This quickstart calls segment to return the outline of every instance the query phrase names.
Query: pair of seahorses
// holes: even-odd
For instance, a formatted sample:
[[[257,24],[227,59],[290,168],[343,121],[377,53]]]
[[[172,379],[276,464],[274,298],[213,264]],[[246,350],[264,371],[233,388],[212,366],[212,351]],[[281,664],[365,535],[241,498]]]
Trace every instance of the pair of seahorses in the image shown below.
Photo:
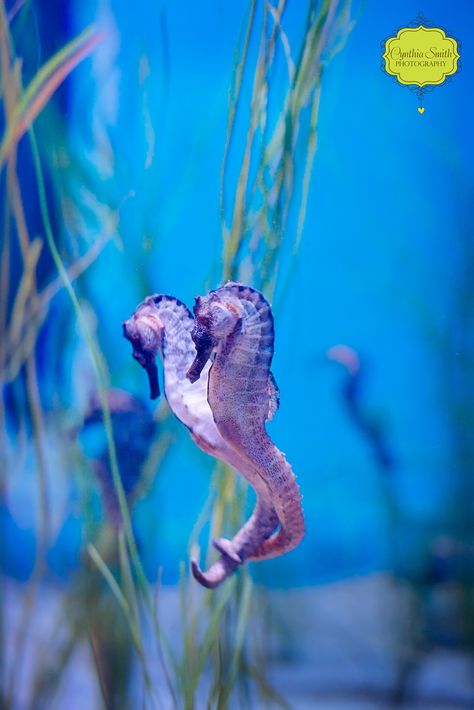
[[[124,335],[133,345],[133,356],[146,370],[149,377],[151,399],[160,395],[156,357],[161,352],[164,368],[164,389],[169,406],[178,419],[188,428],[193,439],[201,449],[231,466],[247,479],[257,494],[256,506],[250,518],[231,540],[222,538],[212,542],[221,555],[205,573],[200,569],[196,560],[191,561],[193,575],[204,587],[215,588],[247,560],[263,560],[281,555],[296,547],[303,538],[305,530],[300,491],[291,467],[265,431],[265,423],[272,418],[279,405],[279,392],[270,369],[274,346],[274,324],[270,305],[259,291],[239,283],[229,282],[204,297],[196,297],[194,316],[183,303],[171,296],[155,295],[147,297],[123,325]]]

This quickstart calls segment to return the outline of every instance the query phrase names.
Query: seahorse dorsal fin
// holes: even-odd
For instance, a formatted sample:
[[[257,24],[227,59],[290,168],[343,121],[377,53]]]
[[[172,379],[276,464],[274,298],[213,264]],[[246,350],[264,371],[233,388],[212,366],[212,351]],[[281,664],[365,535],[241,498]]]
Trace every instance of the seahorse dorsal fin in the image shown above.
[[[270,370],[268,380],[268,408],[267,417],[266,421],[271,421],[279,407],[280,401],[280,395],[279,388],[277,384],[274,375]]]

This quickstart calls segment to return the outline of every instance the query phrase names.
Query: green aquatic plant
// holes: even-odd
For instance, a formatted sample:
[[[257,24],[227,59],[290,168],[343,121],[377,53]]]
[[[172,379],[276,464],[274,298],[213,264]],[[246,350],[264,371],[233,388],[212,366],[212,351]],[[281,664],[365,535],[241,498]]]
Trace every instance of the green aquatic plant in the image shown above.
[[[104,593],[115,614],[120,614],[121,642],[125,656],[133,650],[141,671],[146,707],[165,705],[186,708],[251,706],[257,697],[274,706],[288,706],[266,679],[255,638],[266,634],[258,609],[263,596],[245,569],[215,592],[201,592],[184,566],[181,572],[181,637],[178,649],[163,630],[160,617],[160,579],[153,587],[146,578],[135,541],[116,448],[107,393],[112,382],[108,366],[81,300],[80,279],[118,233],[121,206],[104,204],[91,189],[89,207],[101,229],[83,254],[63,235],[62,222],[68,220],[68,209],[52,220],[53,200],[65,205],[67,197],[51,155],[61,133],[37,133],[34,123],[43,110],[52,109],[55,89],[100,42],[101,36],[92,27],[79,35],[45,63],[23,88],[20,35],[15,39],[4,4],[0,2],[1,88],[6,127],[0,143],[0,165],[6,197],[0,260],[0,375],[19,398],[26,392],[26,411],[18,407],[20,433],[15,452],[6,431],[5,402],[0,397],[0,498],[6,498],[9,484],[8,469],[15,455],[28,445],[27,420],[31,420],[39,496],[39,516],[35,570],[29,583],[13,653],[20,670],[36,605],[38,589],[45,572],[45,553],[51,541],[51,506],[45,441],[48,422],[41,400],[36,369],[36,346],[40,329],[47,320],[53,298],[62,290],[79,326],[93,365],[107,441],[108,458],[122,524],[111,534],[87,537],[81,579],[64,605],[70,624],[66,643],[45,663],[36,662],[33,692],[46,699],[53,697],[75,646],[87,631],[93,648],[98,681],[107,706],[107,688],[100,660],[106,634],[95,613],[88,614],[91,595]],[[268,299],[287,282],[281,277],[283,265],[290,275],[292,262],[283,264],[282,253],[287,244],[293,260],[301,239],[316,144],[321,81],[325,64],[342,44],[352,26],[349,2],[328,1],[307,3],[307,18],[301,41],[292,43],[285,32],[285,10],[292,1],[251,0],[236,52],[229,98],[229,115],[222,167],[220,205],[223,241],[222,260],[212,277],[216,279],[239,278],[263,290]],[[248,488],[221,464],[214,473],[209,500],[195,526],[190,546],[197,546],[208,523],[211,539],[233,531],[242,523]],[[28,229],[17,158],[19,140],[28,145],[35,178],[33,193],[28,196],[39,208],[42,223],[34,236]],[[56,269],[49,283],[40,283],[38,264],[47,250]],[[15,671],[2,685],[2,701],[11,706],[19,676]],[[16,284],[9,279],[10,265],[18,247],[22,272]],[[287,83],[282,96],[278,89],[277,71],[281,63],[286,67]],[[166,690],[154,686],[152,669],[157,664],[162,669]],[[166,441],[158,439],[159,454],[149,464],[151,478],[156,473]],[[293,208],[298,212],[296,237],[289,236],[289,216]],[[153,127],[147,114],[148,162],[152,160]],[[52,175],[53,197],[46,192],[45,171]],[[245,145],[237,141],[238,128],[247,125]],[[80,606],[84,615],[67,613],[70,604]],[[81,166],[70,160],[68,169],[81,175]],[[19,10],[26,18],[32,7],[27,2]],[[231,165],[233,159],[239,164],[236,180]],[[246,88],[251,84],[251,99],[246,107]],[[296,156],[304,155],[302,168]],[[76,216],[82,207],[74,205]]]
[[[40,154],[32,122],[46,105],[54,91],[76,65],[91,52],[100,40],[100,36],[92,29],[87,30],[61,50],[42,67],[27,88],[23,89],[20,68],[4,5],[0,2],[0,38],[1,86],[6,128],[0,150],[1,162],[6,162],[6,203],[1,254],[0,361],[1,382],[18,390],[25,386],[27,407],[25,411],[18,409],[18,417],[32,420],[40,507],[34,570],[26,591],[20,620],[12,646],[15,661],[10,678],[2,679],[2,701],[8,706],[15,698],[15,686],[22,665],[35,611],[39,586],[45,575],[45,555],[51,541],[50,520],[50,498],[45,450],[46,424],[38,385],[35,346],[40,328],[46,317],[52,299],[62,287],[69,295],[85,336],[96,370],[112,472],[123,524],[119,534],[121,575],[124,580],[130,632],[138,652],[144,660],[143,646],[137,623],[138,593],[136,587],[138,578],[144,594],[148,595],[148,587],[137,553],[116,456],[109,409],[106,395],[109,379],[106,365],[84,316],[72,284],[95,260],[111,236],[111,226],[107,224],[104,235],[88,251],[66,267],[55,242],[47,198]],[[17,145],[27,132],[36,181],[37,197],[45,240],[31,237],[28,229],[16,158]],[[59,274],[43,288],[38,289],[37,276],[38,259],[46,242]],[[8,276],[14,252],[12,242],[16,237],[24,271],[17,283],[11,283]],[[3,395],[0,404],[0,418],[3,453],[9,451],[10,445],[6,432],[6,420]],[[3,501],[8,489],[7,471],[9,460],[6,456],[1,468],[1,492]],[[147,595],[148,609],[152,609],[151,597]],[[136,572],[131,576],[131,564]]]
[[[291,47],[283,26],[287,2],[281,0],[276,7],[269,3],[252,2],[247,26],[243,32],[240,50],[236,52],[233,79],[229,93],[229,113],[220,188],[220,208],[223,240],[222,281],[229,279],[239,280],[257,287],[271,300],[278,281],[281,251],[286,240],[290,244],[293,257],[297,254],[303,229],[309,186],[316,146],[316,132],[323,69],[329,59],[342,46],[352,27],[349,2],[339,3],[326,0],[319,5],[313,2],[308,3],[306,23],[302,40],[296,51]],[[239,168],[236,182],[231,180],[229,165],[239,113],[243,99],[243,82],[246,71],[253,78],[249,111],[242,116],[248,126],[245,146],[238,157]],[[222,493],[217,499],[212,535],[219,535],[222,520],[243,515],[235,511],[235,482],[231,471],[226,471],[221,487]],[[272,102],[273,79],[278,69],[278,46],[282,50],[287,71],[287,81],[284,93]],[[300,196],[296,236],[292,239],[287,232],[288,219],[295,192]],[[250,46],[252,37],[260,27],[256,64],[249,68]],[[298,171],[297,157],[300,153],[306,157],[301,178]],[[228,502],[235,512],[230,512]],[[233,197],[227,200],[227,192]]]
[[[282,0],[275,6],[267,2],[263,3],[257,59],[253,69],[249,69],[249,44],[257,24],[256,14],[259,4],[254,0],[240,53],[236,57],[233,82],[229,94],[230,105],[225,148],[221,175],[220,208],[224,244],[222,278],[244,281],[261,288],[269,298],[274,292],[279,270],[279,259],[283,243],[290,238],[286,231],[291,206],[296,194],[300,196],[296,235],[291,241],[293,255],[297,253],[300,244],[305,217],[311,174],[315,155],[322,75],[327,62],[342,46],[353,26],[350,16],[351,3],[325,0],[320,4],[309,1],[303,39],[295,52],[283,28],[285,10],[289,2]],[[245,117],[248,126],[245,146],[238,159],[240,166],[235,184],[230,179],[229,163],[239,110],[243,101],[242,92],[243,77],[246,71],[252,71],[252,87],[249,112]],[[282,47],[288,76],[284,95],[272,101],[273,80],[278,68],[278,46]],[[301,185],[298,181],[297,154],[305,155]],[[226,200],[229,191],[233,199]]]
[[[13,104],[5,103],[8,108],[6,127],[0,147],[0,169],[13,148],[27,131],[46,104],[54,92],[76,66],[92,52],[103,37],[92,28],[88,28],[53,56],[37,73],[26,89],[20,91]],[[6,17],[4,13],[1,27],[2,38],[7,38]],[[19,77],[19,64],[12,69]],[[2,51],[6,52],[6,39],[2,45]]]
[[[271,299],[278,281],[281,251],[285,240],[290,241],[292,258],[297,254],[302,235],[311,174],[316,148],[316,132],[323,67],[332,55],[341,48],[353,25],[350,16],[350,3],[327,2],[308,4],[306,25],[301,43],[295,54],[284,31],[284,12],[288,2],[281,0],[276,7],[267,2],[261,4],[254,0],[250,5],[248,20],[241,32],[241,41],[236,51],[232,83],[229,92],[229,114],[221,175],[220,206],[223,241],[222,269],[219,280],[236,279],[258,287]],[[214,629],[212,662],[213,687],[210,701],[223,709],[235,701],[238,683],[252,684],[253,692],[285,708],[285,701],[272,689],[260,667],[251,663],[252,650],[245,632],[251,617],[254,630],[262,621],[251,610],[253,583],[247,570],[242,570],[230,596],[227,588],[206,593],[204,603],[208,615],[214,614],[220,602],[226,600],[220,611],[220,622],[209,626]],[[192,539],[195,545],[207,517],[206,511],[211,508],[210,540],[225,535],[243,523],[247,487],[229,467],[219,463],[213,478],[210,502],[197,524]],[[240,167],[234,183],[229,166],[243,100],[243,88],[246,72],[252,87],[249,111],[241,111],[248,125],[245,146],[235,146]],[[288,82],[284,97],[278,96],[275,119],[271,120],[270,97],[278,62],[277,43],[282,47],[288,73]],[[300,195],[296,236],[292,240],[287,232],[289,212],[295,193]],[[195,644],[187,639],[184,663],[188,669],[198,640],[195,620],[189,627]],[[250,67],[251,43],[254,35],[259,36],[256,64]],[[306,156],[302,178],[298,181],[297,150]],[[193,708],[199,677],[192,684],[186,707]],[[189,581],[182,577],[182,593],[184,597]],[[194,673],[199,676],[203,668],[197,666]],[[292,260],[287,270],[290,276],[293,264]]]
[[[2,176],[5,193],[0,261],[1,265],[0,332],[0,377],[3,387],[7,382],[18,393],[24,388],[26,399],[25,411],[17,409],[20,431],[27,431],[27,420],[31,421],[38,479],[39,505],[39,518],[35,567],[24,598],[21,616],[13,643],[15,666],[10,678],[2,678],[2,699],[7,705],[14,697],[15,683],[21,669],[39,585],[44,573],[44,557],[50,538],[50,496],[47,479],[47,467],[45,449],[45,420],[39,391],[36,360],[34,350],[38,334],[52,298],[61,286],[56,279],[40,290],[37,280],[37,266],[44,244],[41,238],[31,236],[26,217],[23,192],[18,173],[16,154],[17,144],[34,119],[45,105],[57,86],[80,60],[86,56],[94,43],[91,35],[69,45],[39,71],[26,91],[22,89],[20,61],[15,57],[5,6],[0,2],[0,40],[1,92],[5,130],[0,146],[0,171],[3,164],[5,174]],[[2,459],[0,467],[1,484],[0,492],[2,503],[8,491],[7,471],[14,455],[6,430],[6,419],[3,393],[0,402],[0,420]],[[69,267],[70,277],[75,278],[88,267],[100,250],[94,249]],[[10,279],[10,266],[17,249],[23,270],[17,282]]]

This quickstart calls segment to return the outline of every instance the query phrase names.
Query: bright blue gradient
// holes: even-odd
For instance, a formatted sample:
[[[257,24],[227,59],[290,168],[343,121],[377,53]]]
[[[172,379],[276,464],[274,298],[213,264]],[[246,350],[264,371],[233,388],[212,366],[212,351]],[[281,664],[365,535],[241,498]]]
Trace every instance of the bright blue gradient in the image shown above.
[[[414,574],[426,565],[426,551],[437,534],[456,534],[465,499],[473,490],[457,451],[458,434],[473,418],[456,418],[456,409],[472,382],[453,374],[466,352],[473,354],[472,334],[465,343],[459,313],[473,295],[474,284],[467,279],[466,242],[472,241],[473,135],[472,131],[473,7],[464,1],[432,2],[424,9],[416,2],[381,3],[366,1],[345,47],[326,67],[323,78],[317,149],[304,232],[294,274],[285,293],[277,290],[275,312],[276,344],[273,370],[281,392],[281,407],[268,431],[294,468],[303,492],[308,534],[300,548],[287,557],[252,566],[257,578],[281,586],[313,583],[395,565],[401,574]],[[83,291],[97,312],[100,342],[111,371],[113,385],[147,396],[146,376],[131,357],[130,344],[122,338],[121,323],[149,291],[170,293],[191,304],[195,295],[217,285],[221,240],[219,217],[219,177],[225,139],[228,89],[239,28],[244,15],[241,3],[183,1],[179,3],[112,3],[116,48],[107,67],[108,43],[97,56],[105,62],[102,74],[89,60],[75,72],[71,85],[68,121],[72,149],[86,167],[96,138],[91,127],[116,102],[116,112],[106,125],[114,160],[111,174],[94,178],[99,163],[90,157],[88,188],[115,206],[122,204],[119,227],[120,249],[110,245],[88,274]],[[137,505],[135,523],[146,568],[151,577],[164,565],[164,582],[177,580],[179,560],[187,559],[189,534],[208,493],[212,460],[197,450],[183,427],[175,426],[177,438],[150,494]],[[462,72],[426,96],[424,116],[418,115],[416,97],[381,71],[381,41],[421,11],[461,40]],[[325,357],[326,349],[341,342],[357,349],[366,370],[361,395],[367,414],[379,420],[396,462],[390,474],[378,469],[368,444],[351,421],[342,398],[344,371]],[[297,46],[304,23],[303,2],[291,2],[285,27],[293,45]],[[95,3],[78,1],[73,21],[78,29],[96,17]],[[155,140],[154,159],[148,168],[143,89]],[[141,56],[147,55],[150,76],[140,85],[139,66]],[[391,505],[397,510],[394,526],[395,549],[389,548]],[[236,147],[244,145],[245,123],[239,122]],[[230,162],[235,178],[238,150]],[[248,102],[250,83],[248,76],[243,95]],[[305,156],[297,155],[300,170]]]

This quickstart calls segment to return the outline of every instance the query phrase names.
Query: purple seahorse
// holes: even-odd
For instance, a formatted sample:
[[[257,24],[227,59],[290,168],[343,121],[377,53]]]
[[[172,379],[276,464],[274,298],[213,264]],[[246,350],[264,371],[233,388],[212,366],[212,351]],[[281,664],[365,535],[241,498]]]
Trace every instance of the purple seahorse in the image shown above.
[[[173,297],[162,295],[155,295],[147,298],[139,305],[129,320],[123,323],[124,335],[133,345],[133,355],[147,371],[150,383],[150,396],[155,399],[159,394],[158,374],[155,359],[160,351],[164,366],[164,389],[169,406],[178,419],[186,426],[197,445],[206,452],[235,468],[250,482],[257,494],[257,504],[251,517],[231,541],[225,539],[215,540],[214,545],[222,554],[205,574],[201,571],[196,561],[192,560],[193,575],[200,583],[209,588],[215,588],[241,564],[264,542],[275,529],[278,523],[278,517],[271,502],[271,494],[266,483],[252,464],[240,457],[239,453],[223,439],[216,426],[207,398],[208,376],[211,362],[205,364],[194,384],[187,379],[186,374],[196,355],[196,349],[191,336],[194,321],[191,313],[185,305]],[[273,400],[267,396],[267,416],[271,417],[274,411]]]
[[[270,306],[261,293],[250,287],[238,283],[230,282],[203,298],[197,297],[194,310],[195,324],[192,335],[197,351],[195,360],[188,373],[191,382],[196,381],[207,364],[212,353],[216,352],[209,374],[208,399],[218,429],[224,439],[251,465],[255,467],[271,492],[271,500],[279,518],[280,530],[254,549],[248,559],[255,560],[278,556],[296,547],[303,538],[305,530],[300,492],[293,471],[284,456],[272,442],[265,429],[268,406],[268,388],[276,388],[270,368],[274,347],[274,325]]]

